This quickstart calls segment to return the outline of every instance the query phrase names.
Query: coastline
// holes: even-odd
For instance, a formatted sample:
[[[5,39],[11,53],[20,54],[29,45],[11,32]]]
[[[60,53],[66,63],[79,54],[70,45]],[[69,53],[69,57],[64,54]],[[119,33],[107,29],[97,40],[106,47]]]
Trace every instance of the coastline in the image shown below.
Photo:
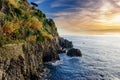
[[[59,60],[59,54],[68,48],[73,48],[73,46],[72,42],[60,37],[58,33],[57,28],[53,20],[51,19],[47,19],[45,14],[41,11],[37,9],[33,6],[29,6],[31,5],[25,0],[21,1],[23,0],[18,1],[14,0],[13,2],[0,0],[1,4],[0,13],[0,18],[1,16],[5,19],[0,22],[0,80],[41,80],[48,75],[45,75],[49,72],[45,66],[44,65],[45,62],[54,61]]]

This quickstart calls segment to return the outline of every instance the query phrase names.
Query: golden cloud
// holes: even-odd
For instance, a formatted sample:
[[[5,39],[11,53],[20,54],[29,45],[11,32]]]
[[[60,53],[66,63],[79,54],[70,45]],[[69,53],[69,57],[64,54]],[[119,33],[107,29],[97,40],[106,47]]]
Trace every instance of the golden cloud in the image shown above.
[[[60,31],[64,30],[69,33],[71,32],[79,34],[77,33],[84,33],[95,32],[97,35],[97,31],[99,34],[100,32],[103,33],[103,32],[106,33],[106,32],[113,33],[118,32],[116,33],[120,32],[120,10],[119,12],[120,8],[120,1],[118,0],[100,0],[102,1],[101,4],[98,5],[101,6],[96,8],[97,4],[93,7],[92,5],[92,7],[82,8],[76,8],[75,7],[76,11],[66,11],[53,14],[53,15],[58,16],[54,18],[55,21]]]

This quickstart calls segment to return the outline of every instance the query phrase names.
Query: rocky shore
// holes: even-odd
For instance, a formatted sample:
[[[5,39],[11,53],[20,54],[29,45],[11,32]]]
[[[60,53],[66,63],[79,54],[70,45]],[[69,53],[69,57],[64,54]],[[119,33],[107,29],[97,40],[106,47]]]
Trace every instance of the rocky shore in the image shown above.
[[[2,18],[0,21],[0,80],[43,80],[44,74],[48,73],[47,72],[46,67],[45,69],[44,63],[50,61],[54,61],[59,60],[59,58],[58,54],[62,52],[67,50],[68,48],[72,48],[73,46],[72,42],[60,37],[57,31],[57,29],[53,20],[51,19],[47,19],[44,13],[41,12],[43,11],[38,10],[34,7],[30,7],[29,2],[28,4],[27,0],[18,0],[20,1],[14,0],[12,2],[9,0],[4,0],[6,1],[0,0],[0,18]]]
[[[31,42],[32,43],[12,44],[10,46],[10,44],[0,48],[0,80],[42,80],[43,78],[42,76],[45,71],[46,70],[44,66],[44,62],[59,60],[58,51],[62,49],[60,48],[64,48],[60,46],[58,41],[60,41],[55,39],[53,41],[49,41],[38,44],[35,44]],[[67,46],[67,43],[66,44]]]

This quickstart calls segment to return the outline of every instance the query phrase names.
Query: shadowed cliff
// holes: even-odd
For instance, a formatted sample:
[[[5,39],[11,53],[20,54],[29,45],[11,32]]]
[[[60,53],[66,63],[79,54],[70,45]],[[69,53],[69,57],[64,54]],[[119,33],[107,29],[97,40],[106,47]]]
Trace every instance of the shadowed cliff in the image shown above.
[[[44,13],[34,7],[31,7],[27,1],[28,0],[0,0],[0,80],[41,80],[42,78],[43,72],[45,72],[46,71],[43,63],[49,61],[59,60],[58,52],[61,48],[59,44],[59,36],[54,21],[51,19],[47,19]]]

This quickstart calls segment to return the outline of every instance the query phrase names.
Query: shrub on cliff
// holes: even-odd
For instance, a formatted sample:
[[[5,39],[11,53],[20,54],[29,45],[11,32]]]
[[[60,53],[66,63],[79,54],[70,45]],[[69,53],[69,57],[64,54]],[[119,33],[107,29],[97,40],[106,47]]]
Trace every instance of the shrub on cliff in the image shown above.
[[[46,16],[43,12],[42,14],[42,11],[35,9],[35,13],[34,11],[33,15],[39,17],[37,18],[43,17],[41,18],[46,18]]]
[[[13,6],[17,8],[18,6],[19,8],[18,0],[7,0],[8,2],[9,3],[13,5]]]
[[[14,13],[15,11],[16,15],[22,15],[23,11],[22,13],[22,9],[18,8],[14,8]]]
[[[25,26],[26,26],[35,30],[41,30],[42,26],[42,22],[37,19],[36,17],[32,17],[30,20],[25,22]]]
[[[37,37],[36,35],[31,35],[25,39],[27,40],[25,41],[36,41]]]
[[[39,42],[43,42],[45,39],[42,34],[41,31],[37,31],[37,37],[36,41]]]
[[[42,36],[46,38],[47,39],[52,40],[53,38],[53,36],[52,35],[45,32],[42,32]]]
[[[1,45],[8,44],[7,39],[9,39],[9,43],[14,43],[21,41],[32,41],[39,42],[47,40],[52,40],[55,34],[57,34],[57,30],[54,22],[52,19],[46,19],[46,15],[39,10],[35,8],[30,7],[28,3],[27,4],[27,0],[0,0],[0,18],[1,18],[5,19],[1,21],[0,24],[0,35],[5,35],[1,37]]]
[[[7,38],[1,35],[0,36],[0,47],[2,47],[5,43],[6,39]]]
[[[8,21],[4,23],[6,24],[3,25],[3,31],[6,35],[10,34],[15,31],[15,24],[11,22]]]

